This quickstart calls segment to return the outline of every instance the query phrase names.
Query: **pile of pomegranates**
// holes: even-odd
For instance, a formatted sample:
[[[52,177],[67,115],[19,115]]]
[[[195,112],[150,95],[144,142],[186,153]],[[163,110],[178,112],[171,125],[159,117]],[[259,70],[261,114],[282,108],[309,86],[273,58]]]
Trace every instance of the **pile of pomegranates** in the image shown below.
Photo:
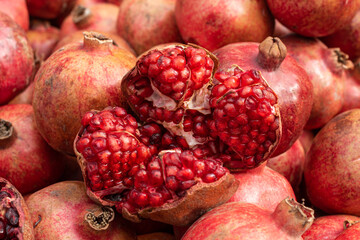
[[[176,240],[213,239],[236,240],[261,239],[271,240],[360,239],[360,63],[360,0],[241,0],[192,1],[187,0],[0,0],[0,240],[85,240],[89,239],[154,240]]]

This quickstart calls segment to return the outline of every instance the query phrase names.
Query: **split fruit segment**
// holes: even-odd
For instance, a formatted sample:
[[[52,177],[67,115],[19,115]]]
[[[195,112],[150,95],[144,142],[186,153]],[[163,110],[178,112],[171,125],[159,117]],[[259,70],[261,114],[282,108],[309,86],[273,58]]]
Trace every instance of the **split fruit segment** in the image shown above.
[[[181,145],[181,139],[177,138],[157,124],[151,123],[138,127],[136,120],[123,109],[118,107],[109,107],[100,112],[92,111],[85,114],[82,120],[82,127],[74,143],[74,147],[81,167],[87,188],[88,195],[94,200],[106,206],[114,206],[125,218],[137,222],[144,218],[148,218],[174,225],[188,225],[209,209],[226,202],[236,191],[238,183],[228,170],[222,166],[222,161],[215,157],[200,157],[195,150],[185,149]],[[173,149],[166,150],[169,146]]]

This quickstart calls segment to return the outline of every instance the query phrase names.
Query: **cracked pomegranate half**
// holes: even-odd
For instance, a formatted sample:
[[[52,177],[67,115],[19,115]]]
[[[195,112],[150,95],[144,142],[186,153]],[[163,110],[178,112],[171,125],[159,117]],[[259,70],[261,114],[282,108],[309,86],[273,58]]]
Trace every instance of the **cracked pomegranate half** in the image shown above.
[[[168,141],[172,135],[168,132],[161,131],[161,128],[154,123],[139,127],[134,117],[126,113],[125,109],[118,107],[109,107],[100,112],[92,111],[85,114],[82,120],[82,126],[74,143],[74,149],[78,157],[78,161],[82,169],[89,197],[105,206],[114,206],[125,218],[138,223],[142,218],[146,218],[174,225],[188,225],[209,209],[225,202],[233,195],[237,188],[238,183],[228,170],[222,166],[222,161],[214,157],[198,157],[195,150],[183,150],[175,139]]]

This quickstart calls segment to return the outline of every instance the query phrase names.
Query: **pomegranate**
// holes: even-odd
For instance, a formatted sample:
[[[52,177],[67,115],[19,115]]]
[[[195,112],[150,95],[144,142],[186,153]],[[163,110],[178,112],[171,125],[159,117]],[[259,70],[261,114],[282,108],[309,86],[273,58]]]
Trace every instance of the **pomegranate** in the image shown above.
[[[347,71],[345,80],[344,99],[344,103],[340,112],[342,112],[355,108],[360,108],[360,58],[354,65],[354,69]]]
[[[292,31],[291,31],[282,24],[277,20],[275,20],[275,27],[273,36],[278,37],[282,37],[284,36],[292,33]]]
[[[344,231],[346,227],[346,223],[350,221],[359,221],[360,217],[358,217],[350,215],[330,215],[326,216],[323,216],[315,219],[315,220],[312,225],[302,236],[304,240],[320,240],[318,239],[334,240]]]
[[[5,179],[0,177],[0,239],[12,239],[35,240],[34,232],[28,208],[22,196],[14,186],[10,182]]]
[[[179,0],[176,2],[175,13],[176,19],[181,35],[185,42],[189,42],[197,44],[212,51],[227,44],[240,41],[243,42],[260,42],[273,33],[274,29],[274,20],[266,5],[265,0],[252,1],[250,0],[227,0],[213,1],[201,0],[197,1],[189,0]]]
[[[268,37],[261,44],[255,43],[233,43],[216,50],[214,53],[219,59],[219,71],[225,71],[230,68],[235,64],[244,70],[255,69],[259,70],[264,78],[277,96],[279,103],[280,115],[282,129],[279,143],[272,157],[279,155],[289,149],[294,143],[300,135],[310,115],[312,104],[312,85],[306,73],[296,62],[292,57],[286,54],[287,53],[285,45],[277,38]]]
[[[28,9],[30,16],[35,17],[47,19],[51,19],[60,18],[67,15],[72,9],[74,7],[76,0],[54,0],[50,1],[46,0],[26,0]]]
[[[124,221],[119,218],[114,219],[115,215],[113,209],[97,205],[87,196],[83,182],[77,181],[65,181],[51,185],[32,194],[26,199],[32,218],[32,222],[35,227],[35,238],[39,240],[91,239],[106,240],[131,240],[135,239],[134,233],[129,229]]]
[[[337,237],[336,240],[356,240],[360,235],[360,224],[358,221],[357,223],[351,224],[350,224],[348,228]]]
[[[360,215],[360,186],[358,183],[360,180],[360,161],[356,160],[360,158],[360,152],[357,144],[360,134],[360,109],[353,109],[338,115],[327,123],[317,134],[314,139],[310,149],[306,156],[306,162],[304,172],[306,187],[309,198],[312,204],[322,210],[328,213],[342,213],[354,215]]]
[[[0,105],[4,104],[8,102],[29,85],[32,75],[34,67],[34,58],[32,49],[26,37],[24,30],[12,20],[9,16],[4,13],[0,12],[0,50],[1,54],[0,63]]]
[[[74,143],[78,160],[83,172],[88,194],[92,199],[106,206],[114,206],[127,219],[138,223],[143,217],[173,225],[186,225],[192,222],[207,210],[225,202],[233,195],[236,190],[238,183],[228,170],[222,166],[221,160],[215,157],[207,157],[197,156],[194,150],[184,150],[176,146],[176,142],[170,143],[166,140],[167,136],[161,132],[159,126],[155,124],[148,124],[139,128],[135,118],[128,114],[123,108],[115,107],[109,107],[100,112],[94,111],[86,113],[81,121],[82,127]]]
[[[138,54],[140,54],[154,46],[159,44],[171,42],[181,42],[181,37],[176,24],[174,12],[176,0],[156,0],[158,1],[150,0],[124,0],[119,8],[117,23],[117,30],[119,34],[127,40]]]
[[[30,104],[31,106],[32,102],[33,95],[34,89],[34,82],[31,82],[27,88],[24,91],[19,94],[8,103],[11,104]]]
[[[298,139],[289,150],[282,154],[275,157],[271,158],[267,161],[267,166],[276,171],[282,175],[288,180],[295,191],[299,193],[299,187],[302,179],[305,160],[305,153],[304,148]]]
[[[358,0],[317,0],[309,2],[310,1],[282,0],[266,0],[271,12],[279,22],[280,22],[292,31],[305,36],[316,37],[326,36],[331,34],[340,29],[350,22],[355,13],[359,9],[360,3]]]
[[[26,0],[9,1],[5,0],[0,0],[0,6],[1,12],[3,12],[9,15],[18,25],[22,27],[25,31],[29,29],[29,15],[28,10],[26,4]]]
[[[157,232],[159,233],[152,233],[148,234],[140,235],[137,236],[137,240],[174,240],[174,236],[168,233],[161,233]]]
[[[244,172],[236,173],[232,173],[239,182],[239,187],[235,193],[228,202],[243,202],[255,204],[259,207],[272,211],[274,211],[280,202],[287,197],[295,198],[294,192],[290,184],[283,176],[266,166],[265,163],[256,168],[248,170]]]
[[[236,202],[234,203],[227,203],[213,209],[205,214],[195,222],[183,236],[182,240],[205,239],[217,239],[220,235],[222,240],[233,240],[235,235],[237,240],[260,239],[271,239],[286,240],[295,239],[299,240],[302,239],[301,235],[310,227],[314,219],[314,211],[308,208],[292,199],[286,198],[278,204],[277,208],[273,211],[263,209],[249,203]]]
[[[358,10],[352,19],[350,23],[346,25],[342,28],[330,35],[320,39],[329,47],[338,47],[344,52],[349,55],[349,57],[353,60],[360,57],[360,10]]]
[[[50,148],[40,135],[35,124],[33,109],[31,105],[27,104],[19,104],[9,105],[0,106],[0,141],[1,145],[0,150],[0,176],[5,178],[11,182],[22,194],[29,193],[35,191],[51,184],[58,180],[63,172],[63,165],[57,152]]]
[[[344,69],[348,69],[352,67],[352,63],[348,60],[348,56],[343,53],[338,49],[329,49],[317,39],[306,38],[295,35],[290,35],[282,38],[283,42],[287,47],[289,54],[297,60],[298,64],[304,68],[308,74],[313,85],[313,104],[310,117],[305,127],[305,128],[310,129],[319,128],[323,126],[340,111],[343,103],[344,93],[344,83],[345,73]]]
[[[59,29],[55,27],[52,27],[49,22],[43,22],[35,25],[31,30],[27,31],[27,36],[30,43],[37,57],[40,61],[42,61],[48,58],[48,57],[52,52],[55,46],[59,39]]]
[[[75,7],[70,16],[66,17],[61,25],[60,32],[60,37],[62,38],[76,31],[80,30],[99,31],[107,33],[117,34],[116,26],[116,22],[119,9],[118,7],[112,4],[104,3],[99,3],[93,5],[89,8],[79,5]]]
[[[95,4],[107,2],[106,0],[77,0],[76,3],[76,5],[80,5],[85,7],[89,7]]]
[[[313,132],[309,130],[304,130],[299,138],[299,140],[301,143],[306,154],[310,148],[313,140],[315,136],[314,132]]]
[[[79,30],[72,33],[66,36],[59,40],[54,48],[54,52],[55,51],[61,48],[70,43],[79,42],[83,42],[84,34],[83,36],[83,31]],[[117,47],[122,48],[134,54],[135,56],[135,52],[123,38],[116,34],[100,32],[97,32],[107,37],[112,39]]]
[[[81,116],[86,112],[93,108],[103,108],[109,105],[119,105],[125,106],[122,94],[120,88],[121,80],[125,73],[134,66],[136,59],[131,53],[115,46],[112,40],[94,32],[84,32],[84,42],[78,43],[70,44],[53,53],[41,66],[35,78],[35,86],[33,100],[36,124],[40,126],[39,131],[46,141],[56,150],[70,154],[74,154],[72,144],[80,125]]]

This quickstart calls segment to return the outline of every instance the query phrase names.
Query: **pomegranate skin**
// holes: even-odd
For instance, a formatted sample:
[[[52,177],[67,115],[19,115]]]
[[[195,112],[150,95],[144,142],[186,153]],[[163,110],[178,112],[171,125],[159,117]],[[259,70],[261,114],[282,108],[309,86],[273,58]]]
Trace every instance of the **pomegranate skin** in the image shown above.
[[[360,232],[360,223],[357,223],[347,229],[341,234],[335,239],[337,240],[355,240],[359,238]]]
[[[0,51],[3,57],[0,58],[0,72],[2,73],[0,76],[0,105],[5,104],[29,85],[32,75],[34,67],[34,62],[33,51],[26,37],[25,31],[7,15],[4,13],[0,12]]]
[[[103,212],[102,208],[86,196],[84,183],[80,181],[66,181],[51,185],[32,194],[26,200],[35,226],[35,238],[39,240],[91,239],[105,240],[131,240],[135,239],[135,234],[125,225],[123,221],[118,218],[111,222],[107,222],[105,229],[99,230],[93,229],[85,219],[86,214],[90,213]]]
[[[299,140],[301,143],[304,149],[305,153],[306,154],[310,148],[313,140],[315,136],[315,135],[312,131],[308,130],[304,130],[299,138]]]
[[[339,112],[343,112],[354,108],[360,108],[360,61],[358,60],[354,66],[354,69],[346,72],[345,82],[344,97],[344,102],[342,108]]]
[[[297,205],[288,204],[289,199],[284,199],[278,206],[275,211],[271,211],[260,208],[253,204],[240,202],[224,204],[206,213],[193,224],[183,236],[182,240],[205,239],[214,239],[233,240],[235,235],[237,240],[243,240],[254,239],[265,240],[276,239],[283,240],[302,239],[301,234],[306,231],[313,221],[313,210],[305,207],[293,201]]]
[[[244,0],[240,1],[236,0],[220,0],[212,1],[202,0],[198,1],[186,0],[181,0],[176,2],[175,13],[176,19],[181,35],[185,42],[189,42],[197,44],[211,51],[233,42],[260,42],[273,33],[274,29],[274,20],[267,7],[265,1],[261,0],[256,1]]]
[[[295,198],[294,192],[290,184],[283,176],[266,166],[266,164],[263,164],[258,167],[254,169],[248,170],[244,172],[232,173],[239,182],[239,186],[237,190],[234,195],[230,198],[228,202],[242,202],[251,203],[257,205],[257,206],[267,210],[274,211],[276,207],[281,201],[287,197]]]
[[[352,18],[359,7],[360,2],[357,0],[317,0],[313,1],[281,0],[267,0],[268,7],[276,19],[292,31],[304,36],[315,37],[327,36],[344,27]]]
[[[345,230],[344,227],[344,222],[347,221],[359,221],[360,219],[360,218],[355,216],[349,215],[331,215],[327,216],[323,216],[315,219],[314,223],[312,225],[302,236],[304,240],[317,240],[321,239],[328,240],[334,240]]]
[[[172,42],[182,42],[181,37],[176,24],[174,12],[175,6],[175,0],[156,0],[158,1],[150,0],[125,0],[120,4],[117,22],[117,32],[122,36],[130,43],[138,55],[156,45]]]
[[[281,39],[287,47],[289,54],[296,59],[299,65],[304,68],[313,84],[313,104],[310,117],[305,127],[307,129],[313,129],[322,127],[339,112],[343,104],[344,92],[344,85],[345,71],[348,61],[339,58],[337,54],[341,54],[338,49],[329,49],[322,43],[319,40],[301,37],[296,35],[289,35]]]
[[[59,154],[49,147],[39,133],[35,123],[33,109],[31,105],[27,104],[13,104],[0,107],[0,119],[10,122],[13,127],[13,133],[9,138],[1,140],[0,155],[0,176],[5,178],[12,182],[17,189],[23,194],[30,193],[56,182],[60,177],[63,172],[64,167],[62,162],[60,161]]]
[[[120,90],[121,80],[124,75],[135,65],[136,58],[129,52],[113,45],[112,40],[96,34],[97,33],[86,33],[84,43],[78,43],[70,44],[53,53],[41,66],[35,78],[35,85],[33,101],[36,122],[39,127],[39,131],[46,141],[56,150],[70,154],[74,154],[73,149],[73,142],[80,126],[81,117],[86,112],[92,109],[102,109],[109,105],[125,106],[124,100]]]
[[[258,62],[259,47],[259,43],[233,43],[216,50],[214,53],[219,59],[219,67],[218,71],[232,67],[235,64],[244,70],[255,69],[259,70],[266,81],[277,95],[279,100],[280,113],[282,125],[282,133],[278,147],[272,155],[273,158],[289,149],[300,135],[309,117],[313,101],[312,88],[312,84],[303,68],[301,68],[292,57],[287,55],[278,68],[272,69],[265,68]]]
[[[74,7],[76,0],[54,0],[50,1],[46,0],[26,0],[28,9],[30,16],[47,19],[53,19],[67,15],[71,10]]]
[[[327,213],[341,213],[355,215],[360,215],[360,185],[358,184],[360,180],[360,161],[356,161],[360,158],[360,153],[357,142],[359,141],[360,131],[360,109],[353,109],[338,115],[326,124],[315,137],[309,151],[306,156],[304,175],[308,196],[312,204]]]
[[[34,82],[31,82],[27,88],[22,92],[19,94],[8,103],[9,104],[28,104],[32,105],[32,101],[34,89]]]
[[[0,0],[0,7],[1,11],[9,15],[18,25],[22,27],[25,31],[29,29],[29,15],[28,10],[26,4],[26,0],[9,1],[5,0]]]
[[[79,30],[98,31],[116,34],[117,32],[116,27],[116,23],[118,12],[118,7],[112,4],[106,3],[100,3],[92,5],[88,8],[79,5],[74,8],[70,15],[65,18],[61,25],[60,30],[60,39],[74,32]]]
[[[267,166],[272,169],[276,171],[285,177],[290,183],[293,188],[297,193],[299,190],[299,186],[301,182],[302,178],[305,160],[305,152],[300,140],[297,140],[290,149],[282,154],[275,157],[271,158],[267,161]]]
[[[349,55],[349,57],[353,60],[354,60],[359,57],[360,57],[360,11],[357,11],[355,15],[352,19],[350,24],[348,24],[339,30],[332,34],[328,36],[321,38],[321,42],[322,41],[329,47],[338,47],[344,52]]]

